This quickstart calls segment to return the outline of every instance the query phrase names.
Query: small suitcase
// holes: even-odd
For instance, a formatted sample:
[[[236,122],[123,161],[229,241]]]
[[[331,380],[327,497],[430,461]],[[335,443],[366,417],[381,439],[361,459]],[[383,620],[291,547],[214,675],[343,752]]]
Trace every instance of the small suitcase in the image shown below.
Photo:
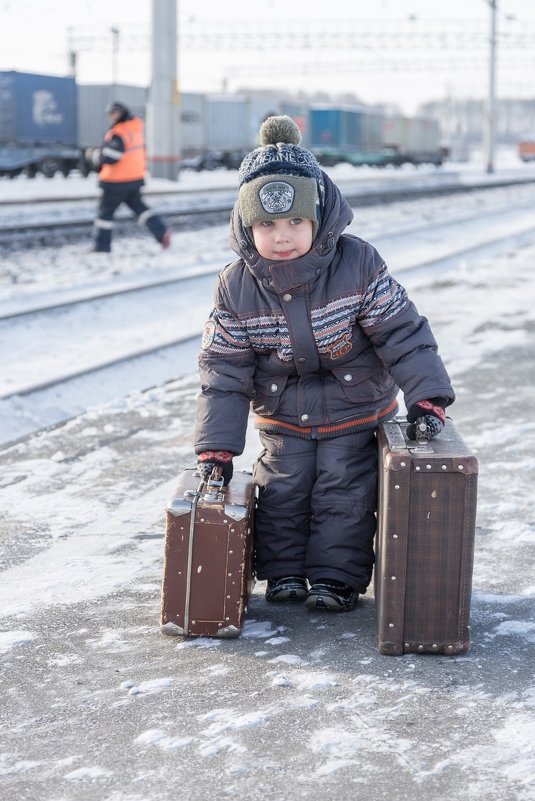
[[[165,634],[180,636],[235,637],[241,633],[249,594],[254,583],[251,564],[253,515],[255,498],[255,487],[251,474],[236,471],[229,485],[224,488],[222,480],[213,477],[205,483],[196,468],[187,468],[180,475],[178,484],[167,506],[165,549],[161,604],[161,631]]]
[[[378,428],[379,469],[378,531],[376,540],[375,587],[380,652],[389,655],[408,653],[460,654],[470,647],[469,626],[475,526],[478,463],[459,435],[449,417],[442,432],[429,442],[419,443],[406,439],[407,422],[399,420],[386,422]]]

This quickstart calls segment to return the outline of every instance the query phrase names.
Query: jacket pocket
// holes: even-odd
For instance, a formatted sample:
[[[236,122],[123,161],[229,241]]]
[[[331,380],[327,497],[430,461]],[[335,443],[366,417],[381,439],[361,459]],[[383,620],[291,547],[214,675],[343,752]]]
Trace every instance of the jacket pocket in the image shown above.
[[[269,377],[255,377],[254,381],[255,393],[253,400],[253,406],[255,413],[264,416],[270,416],[274,414],[279,407],[288,380],[288,376],[271,376]]]
[[[381,366],[359,368],[346,366],[331,370],[346,399],[355,404],[373,401],[379,401],[393,391],[395,384],[389,373]]]

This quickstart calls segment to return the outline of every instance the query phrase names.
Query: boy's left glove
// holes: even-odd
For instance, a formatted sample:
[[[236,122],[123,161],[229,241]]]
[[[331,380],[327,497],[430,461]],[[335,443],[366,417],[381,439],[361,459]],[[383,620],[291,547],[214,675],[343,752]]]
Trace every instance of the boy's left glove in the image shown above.
[[[232,461],[234,453],[226,451],[207,451],[199,454],[198,459],[197,466],[201,475],[204,480],[208,480],[210,478],[213,468],[217,466],[221,468],[221,473],[225,487],[229,484],[232,478],[233,472],[233,465]]]
[[[407,421],[411,424],[407,427],[406,436],[411,440],[422,438],[430,440],[437,436],[443,429],[445,421],[445,409],[447,402],[446,398],[436,397],[428,400],[422,400],[410,407],[407,413]],[[417,436],[417,425],[426,425],[426,430],[422,432],[422,436]]]

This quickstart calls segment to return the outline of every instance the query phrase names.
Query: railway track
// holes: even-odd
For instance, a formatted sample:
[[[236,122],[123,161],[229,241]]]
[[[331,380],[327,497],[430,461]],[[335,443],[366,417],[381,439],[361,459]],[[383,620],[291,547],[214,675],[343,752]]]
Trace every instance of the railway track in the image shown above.
[[[438,175],[425,175],[408,179],[398,179],[375,181],[337,181],[349,203],[361,207],[406,200],[500,188],[535,183],[535,173],[513,177],[465,181],[455,174],[443,173]],[[60,218],[56,210],[51,212],[52,216],[29,220],[19,219],[0,220],[0,245],[10,245],[27,242],[29,235],[46,236],[57,233],[68,237],[85,236],[94,223],[94,209]],[[157,208],[167,219],[186,227],[191,226],[194,217],[196,228],[222,223],[232,210],[235,192],[228,189],[209,190],[211,195],[228,195],[227,199],[218,200],[212,196],[207,202],[206,195],[188,191],[189,200],[163,206]],[[76,204],[96,199],[92,198],[58,198],[48,202],[61,206],[68,203],[71,207]],[[116,223],[126,226],[136,225],[135,219],[121,210],[116,216]],[[152,203],[163,195],[146,193]],[[45,241],[38,237],[38,245]],[[9,204],[2,203],[0,208]]]
[[[26,300],[22,299],[0,302],[0,322],[73,307],[84,304],[127,295],[157,288],[178,286],[183,281],[204,276],[215,276],[219,272],[222,262],[218,261],[212,264],[180,269],[154,279],[144,280],[122,281],[109,288],[95,291],[73,290],[67,291],[67,299],[58,299],[36,304],[32,299]],[[404,238],[424,235],[430,231],[430,222],[406,224],[390,227],[387,235],[378,235],[379,245],[400,236]],[[480,219],[480,210],[467,213],[451,213],[442,223],[448,226],[464,226],[472,224]],[[430,262],[427,261],[405,268],[404,275],[410,274],[415,271],[423,271]],[[513,209],[522,212],[531,212],[533,205],[532,199],[524,203],[517,203]],[[490,215],[501,216],[504,210],[499,204],[496,209],[490,211]],[[450,258],[459,257],[466,251],[462,249],[451,253]],[[442,262],[442,257],[438,257],[438,262]]]

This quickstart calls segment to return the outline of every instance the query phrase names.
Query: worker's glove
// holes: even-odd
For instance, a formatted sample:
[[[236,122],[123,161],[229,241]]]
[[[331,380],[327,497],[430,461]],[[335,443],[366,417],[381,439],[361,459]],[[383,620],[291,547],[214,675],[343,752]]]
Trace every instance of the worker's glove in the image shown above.
[[[233,465],[232,461],[234,454],[228,451],[205,451],[198,455],[197,467],[202,477],[206,482],[210,477],[214,468],[218,466],[221,470],[221,475],[226,487],[230,482],[233,475]]]
[[[443,429],[445,422],[445,409],[447,402],[446,398],[437,397],[427,400],[422,400],[410,407],[407,413],[407,420],[410,424],[407,428],[406,435],[409,440],[430,440],[437,436]]]
[[[84,156],[87,162],[94,168],[98,170],[101,165],[101,148],[95,147],[91,147],[84,150]]]

